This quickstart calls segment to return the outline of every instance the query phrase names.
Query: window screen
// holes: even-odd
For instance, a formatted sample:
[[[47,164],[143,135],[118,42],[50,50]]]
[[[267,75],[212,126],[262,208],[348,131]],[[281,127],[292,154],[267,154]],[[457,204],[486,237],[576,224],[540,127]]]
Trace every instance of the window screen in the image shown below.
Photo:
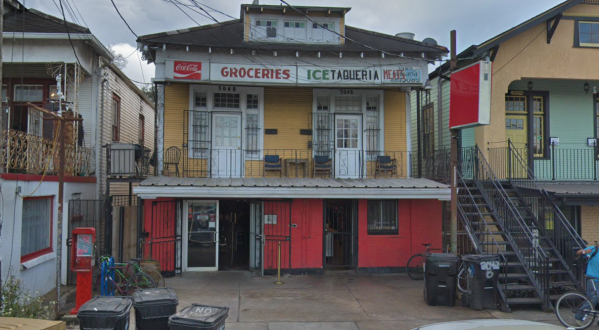
[[[47,249],[51,249],[51,228],[52,224],[51,203],[51,198],[47,198],[37,199],[23,199],[23,208],[21,236],[21,257],[26,256]]]
[[[368,234],[375,235],[398,235],[398,200],[369,200],[367,205],[368,219]]]

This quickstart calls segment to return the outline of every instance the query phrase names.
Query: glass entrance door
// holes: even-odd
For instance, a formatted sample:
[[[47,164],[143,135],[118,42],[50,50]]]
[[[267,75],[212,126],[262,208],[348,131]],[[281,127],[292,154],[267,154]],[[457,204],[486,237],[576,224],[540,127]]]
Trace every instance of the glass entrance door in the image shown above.
[[[218,230],[219,226],[218,215],[218,201],[187,201],[185,204],[187,218],[186,225],[184,229],[184,244],[185,252],[184,259],[186,263],[184,269],[191,271],[214,271],[218,270]]]
[[[354,115],[338,115],[335,119],[335,178],[359,178],[361,174],[362,154],[362,142],[361,117]]]

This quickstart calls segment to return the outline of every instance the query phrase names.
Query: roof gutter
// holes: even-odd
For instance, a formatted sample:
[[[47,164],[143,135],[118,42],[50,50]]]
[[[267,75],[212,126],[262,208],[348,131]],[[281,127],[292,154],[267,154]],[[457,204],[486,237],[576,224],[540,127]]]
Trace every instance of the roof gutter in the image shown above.
[[[315,188],[299,187],[290,188],[286,187],[210,187],[190,186],[186,187],[174,186],[138,186],[133,189],[133,193],[144,199],[154,199],[163,197],[168,198],[200,198],[208,196],[215,198],[255,198],[258,196],[271,196],[275,195],[279,198],[323,199],[333,197],[343,199],[435,199],[443,201],[449,201],[451,197],[451,193],[450,188],[365,188],[349,189],[346,187],[332,188],[322,187]]]

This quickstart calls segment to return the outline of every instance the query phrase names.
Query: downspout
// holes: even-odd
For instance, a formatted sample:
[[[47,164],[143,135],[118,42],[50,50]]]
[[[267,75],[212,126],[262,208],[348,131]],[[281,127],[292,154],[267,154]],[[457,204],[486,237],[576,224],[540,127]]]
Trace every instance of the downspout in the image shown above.
[[[441,70],[439,66],[439,71],[437,79],[438,79],[437,84],[437,121],[438,143],[438,149],[442,149],[443,145],[443,122],[442,124],[443,118],[443,99],[442,95],[443,91],[442,85],[443,83],[443,79],[441,76]]]
[[[99,181],[103,183],[103,172],[104,166],[106,163],[106,159],[103,164],[99,164],[102,159],[101,155],[103,154],[104,130],[104,105],[105,83],[109,82],[108,78],[103,78],[101,85],[101,90],[100,113],[100,126],[99,124],[100,131],[100,135],[98,147],[98,162],[96,163],[99,168]],[[104,76],[104,70],[103,68],[101,76]],[[100,195],[98,193],[98,198]]]

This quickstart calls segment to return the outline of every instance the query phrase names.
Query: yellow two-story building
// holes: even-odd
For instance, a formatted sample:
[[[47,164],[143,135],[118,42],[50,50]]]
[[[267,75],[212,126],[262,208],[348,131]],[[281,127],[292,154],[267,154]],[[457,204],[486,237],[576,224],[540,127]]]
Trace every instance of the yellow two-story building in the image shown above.
[[[409,91],[415,88],[423,88],[427,80],[429,63],[445,55],[448,51],[431,39],[420,42],[413,39],[413,34],[387,35],[346,25],[345,16],[350,8],[253,5],[241,5],[241,18],[216,24],[143,36],[138,41],[146,59],[156,65],[157,107],[157,176],[148,178],[134,192],[144,199],[144,231],[148,232],[148,252],[161,261],[162,269],[176,273],[190,270],[251,269],[261,272],[276,269],[279,253],[282,267],[294,273],[319,272],[328,268],[348,268],[366,271],[390,271],[402,269],[411,255],[424,249],[422,243],[432,243],[434,248],[441,249],[441,225],[442,201],[449,199],[449,187],[429,180],[410,178],[410,142]]]

